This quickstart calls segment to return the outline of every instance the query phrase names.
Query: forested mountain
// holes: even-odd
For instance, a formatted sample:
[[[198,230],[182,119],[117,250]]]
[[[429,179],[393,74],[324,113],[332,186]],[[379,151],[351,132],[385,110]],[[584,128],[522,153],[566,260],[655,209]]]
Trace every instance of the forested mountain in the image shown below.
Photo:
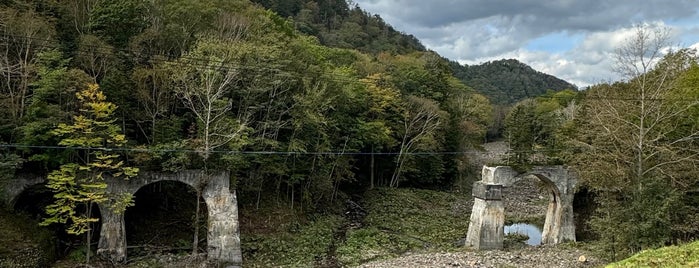
[[[276,197],[313,209],[336,197],[340,184],[355,190],[363,187],[408,185],[441,188],[464,178],[466,160],[459,154],[414,154],[418,152],[462,151],[481,142],[490,119],[491,107],[486,98],[476,93],[452,76],[448,63],[435,53],[424,50],[416,40],[395,31],[377,16],[371,16],[357,8],[350,9],[344,1],[308,1],[279,10],[291,20],[244,0],[85,1],[77,0],[55,2],[14,0],[0,3],[1,50],[0,139],[6,145],[1,154],[21,158],[22,170],[49,173],[66,163],[94,158],[84,156],[95,152],[92,148],[110,148],[110,144],[85,144],[87,151],[63,147],[80,147],[74,141],[93,142],[90,138],[78,139],[57,126],[70,126],[88,110],[83,106],[92,102],[81,96],[89,88],[109,110],[108,115],[129,142],[119,151],[128,164],[146,170],[175,170],[204,167],[231,170],[234,182],[242,195],[253,193],[259,198]],[[367,53],[342,47],[359,48]]]
[[[320,40],[321,44],[333,47],[357,49],[364,52],[373,54],[381,52],[404,54],[417,51],[426,51],[425,47],[414,36],[397,31],[389,25],[377,14],[371,14],[363,10],[357,5],[345,0],[251,0],[269,9],[274,11],[282,17],[293,20],[295,28],[300,32],[315,36]]]
[[[455,76],[478,92],[488,97],[493,104],[513,104],[523,99],[536,97],[545,94],[548,90],[557,91],[568,89],[577,89],[576,86],[563,80],[547,74],[534,70],[529,66],[514,59],[504,59],[485,63],[478,65],[461,65],[453,60],[450,64]]]
[[[344,0],[252,0],[257,3],[276,12],[281,16],[292,20],[296,29],[300,32],[316,36],[323,45],[334,47],[355,49],[368,53],[375,54],[381,52],[404,54],[416,51],[426,51],[425,47],[412,35],[397,31],[391,26],[384,22],[379,14],[371,14],[363,10],[357,5]],[[550,90],[557,91],[565,89],[576,89],[576,86],[550,75],[539,72],[525,64],[513,59],[483,63],[479,65],[463,66],[453,61],[449,63],[453,71],[454,76],[460,79],[463,83],[488,97],[492,103],[510,105],[524,99],[539,96]]]
[[[465,152],[482,144],[490,125],[504,125],[513,153],[507,164],[565,164],[579,169],[581,182],[592,191],[600,206],[589,224],[608,252],[624,254],[699,237],[699,196],[699,86],[699,67],[695,50],[681,50],[644,62],[648,69],[638,70],[637,60],[662,55],[659,51],[626,49],[627,69],[636,71],[619,83],[598,85],[580,93],[567,82],[539,72],[515,60],[502,60],[475,66],[461,66],[425,49],[415,38],[396,31],[379,18],[341,0],[303,1],[191,0],[52,1],[0,0],[0,188],[17,173],[33,173],[47,178],[51,204],[39,210],[53,215],[32,215],[49,223],[83,223],[68,231],[78,235],[91,229],[97,218],[84,219],[95,203],[123,212],[133,203],[132,196],[107,196],[105,182],[142,171],[173,172],[188,169],[227,170],[242,212],[249,212],[240,227],[252,231],[241,237],[247,259],[267,259],[271,251],[283,261],[296,254],[275,237],[260,243],[252,232],[268,233],[258,226],[292,218],[295,223],[274,227],[297,237],[302,222],[320,214],[344,215],[343,202],[368,189],[408,187],[457,190],[462,196],[476,177]],[[181,192],[195,192],[191,225],[197,230],[206,225],[198,221],[200,189],[188,189]],[[646,44],[651,33],[640,31],[633,48],[649,49],[667,47],[666,43]],[[395,241],[362,234],[366,239],[352,244],[382,247]],[[497,110],[503,122],[493,123],[493,102],[503,106],[518,102],[506,115],[506,109]],[[185,199],[167,186],[157,193],[166,200]],[[313,266],[319,255],[307,254],[303,263],[279,263],[289,266]],[[311,232],[303,246],[312,248],[320,237]],[[197,235],[184,246],[197,253]],[[390,215],[397,219],[414,213],[399,206],[402,212]],[[334,243],[318,250],[340,252]],[[373,234],[388,234],[377,224]],[[329,240],[337,228],[326,227]],[[412,236],[405,241],[423,248]],[[253,218],[269,207],[267,217]],[[280,210],[291,211],[288,217],[277,214]]]

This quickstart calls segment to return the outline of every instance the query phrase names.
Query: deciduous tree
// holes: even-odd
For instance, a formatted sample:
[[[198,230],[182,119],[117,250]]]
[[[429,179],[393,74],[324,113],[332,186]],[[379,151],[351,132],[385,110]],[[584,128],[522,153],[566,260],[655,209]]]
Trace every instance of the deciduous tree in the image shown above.
[[[65,164],[49,174],[47,187],[51,189],[54,194],[54,203],[45,208],[49,217],[43,221],[41,225],[47,225],[55,223],[67,224],[66,231],[70,234],[80,235],[85,233],[86,239],[86,263],[90,262],[90,246],[92,234],[92,224],[100,220],[94,217],[92,209],[94,204],[105,204],[117,213],[122,213],[131,203],[131,195],[119,196],[109,196],[106,190],[108,179],[121,179],[136,176],[138,168],[129,167],[121,160],[119,155],[110,150],[125,146],[126,140],[120,129],[111,118],[116,106],[108,101],[96,84],[89,84],[87,88],[76,93],[77,98],[80,103],[80,112],[74,116],[72,124],[59,124],[57,128],[53,130],[53,134],[62,137],[59,145],[79,150],[75,157],[75,162]]]
[[[689,111],[696,111],[699,104],[696,86],[682,89],[680,82],[681,78],[697,60],[692,51],[682,50],[663,53],[669,46],[669,30],[662,28],[655,29],[645,25],[637,28],[633,35],[616,53],[616,70],[626,80],[610,85],[600,85],[588,90],[585,108],[587,115],[578,144],[583,150],[576,160],[583,178],[587,184],[599,194],[599,215],[594,221],[598,231],[604,231],[604,225],[625,226],[613,232],[599,234],[617,252],[634,252],[645,248],[663,245],[672,241],[673,214],[679,213],[673,209],[688,191],[689,187],[696,187],[696,167],[699,162],[699,151],[696,143],[699,138],[699,127]]]

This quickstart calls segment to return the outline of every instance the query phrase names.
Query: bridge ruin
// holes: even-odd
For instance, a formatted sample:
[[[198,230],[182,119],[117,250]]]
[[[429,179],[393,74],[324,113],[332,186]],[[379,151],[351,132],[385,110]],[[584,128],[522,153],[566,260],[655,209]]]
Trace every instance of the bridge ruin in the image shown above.
[[[174,173],[150,172],[140,172],[138,176],[127,180],[107,180],[107,193],[112,194],[128,194],[133,195],[144,186],[163,181],[175,181],[183,183],[199,190],[206,204],[208,213],[207,244],[207,258],[221,264],[228,265],[240,265],[242,261],[239,230],[238,207],[235,191],[230,190],[230,181],[228,172],[222,171],[205,173],[201,170],[187,170]],[[111,261],[118,262],[126,261],[127,253],[126,232],[124,214],[114,213],[108,206],[99,204],[101,216],[101,228],[97,251],[98,255]],[[46,182],[45,178],[37,176],[25,176],[10,180],[5,186],[5,190],[2,196],[7,205],[12,206],[22,192],[32,186]]]
[[[505,215],[502,194],[503,187],[510,187],[520,180],[533,176],[542,181],[550,195],[550,199],[547,210],[546,217],[542,233],[542,244],[556,244],[567,241],[575,241],[575,227],[573,209],[573,202],[577,180],[575,173],[563,166],[534,166],[530,171],[521,173],[510,167],[504,166],[489,167],[483,165],[481,181],[474,182],[473,191],[474,203],[471,215],[466,241],[466,245],[480,250],[489,249],[503,249]]]

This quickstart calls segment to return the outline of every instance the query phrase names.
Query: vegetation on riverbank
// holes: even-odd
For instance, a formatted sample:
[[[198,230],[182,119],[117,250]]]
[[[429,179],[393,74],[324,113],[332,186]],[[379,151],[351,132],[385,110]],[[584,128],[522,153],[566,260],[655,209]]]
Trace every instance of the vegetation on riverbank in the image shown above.
[[[645,250],[634,255],[624,260],[614,263],[608,265],[607,268],[653,267],[699,267],[699,240],[685,245],[663,247],[657,249]]]

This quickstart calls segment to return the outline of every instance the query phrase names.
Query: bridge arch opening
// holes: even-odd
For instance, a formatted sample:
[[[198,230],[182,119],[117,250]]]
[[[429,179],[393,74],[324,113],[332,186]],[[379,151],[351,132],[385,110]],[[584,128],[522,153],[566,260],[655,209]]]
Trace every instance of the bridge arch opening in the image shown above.
[[[511,246],[522,246],[525,244],[531,246],[542,245],[542,235],[546,221],[547,211],[550,202],[555,201],[557,195],[555,187],[551,181],[544,176],[533,174],[528,174],[525,176],[520,176],[513,181],[510,185],[504,185],[502,195],[505,212],[505,223],[504,232],[506,245]],[[529,237],[524,241],[521,235]]]
[[[519,175],[504,183],[503,196],[505,211],[505,233],[513,231],[526,234],[530,238],[525,242],[530,245],[539,245],[552,243],[550,235],[556,227],[554,225],[556,214],[560,210],[561,204],[561,195],[560,191],[554,182],[544,174],[531,172]],[[510,224],[517,224],[514,228]]]
[[[79,235],[67,234],[67,224],[61,224],[55,223],[48,226],[38,226],[48,215],[45,211],[46,207],[54,202],[53,193],[50,189],[46,187],[46,183],[40,183],[27,186],[15,197],[10,202],[11,209],[29,225],[40,233],[35,237],[40,237],[43,249],[49,253],[52,259],[59,259],[71,254],[85,255],[86,234]],[[91,217],[100,219],[99,221],[91,225],[91,235],[90,244],[96,244],[99,240],[101,227],[101,214],[98,204],[91,204]],[[83,213],[86,209],[86,205],[79,205],[76,209],[76,213]],[[96,252],[96,247],[91,246],[91,255],[94,256]]]
[[[127,247],[127,254],[132,257],[156,253],[191,253],[193,246],[195,227],[199,229],[198,236],[198,252],[206,252],[207,246],[207,232],[208,210],[203,198],[197,195],[195,188],[187,183],[171,180],[163,180],[148,184],[138,189],[134,195],[134,206],[127,208],[124,215]],[[199,221],[195,223],[197,202],[199,205]]]

